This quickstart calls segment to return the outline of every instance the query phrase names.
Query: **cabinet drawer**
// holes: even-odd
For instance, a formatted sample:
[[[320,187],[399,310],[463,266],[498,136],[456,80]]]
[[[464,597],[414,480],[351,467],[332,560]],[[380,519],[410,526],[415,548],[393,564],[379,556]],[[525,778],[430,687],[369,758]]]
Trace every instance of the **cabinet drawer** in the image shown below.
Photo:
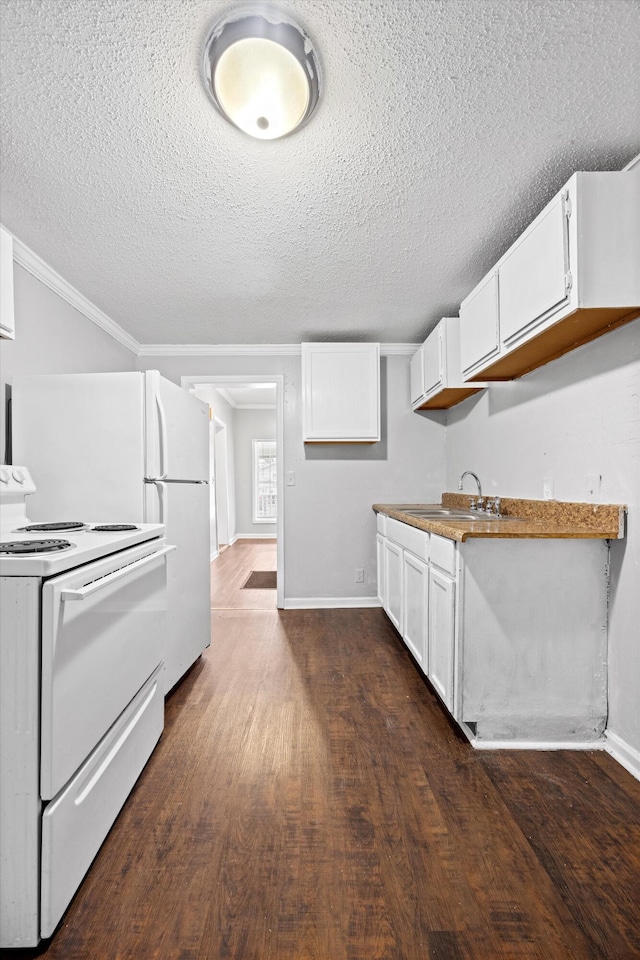
[[[377,532],[383,536],[386,536],[386,530],[387,516],[381,513],[377,513],[376,518],[377,528]]]
[[[164,715],[164,699],[161,665],[139,692],[71,781],[47,807],[42,820],[42,878],[41,935],[46,938],[51,935],[106,836],[153,750],[162,732]]]
[[[444,538],[438,535],[432,534],[430,548],[430,559],[432,564],[437,566],[452,576],[456,575],[456,547],[454,541]]]
[[[424,560],[429,560],[429,539],[430,535],[426,532],[418,529],[407,524],[397,521],[392,518],[387,518],[387,531],[386,535],[397,544]]]

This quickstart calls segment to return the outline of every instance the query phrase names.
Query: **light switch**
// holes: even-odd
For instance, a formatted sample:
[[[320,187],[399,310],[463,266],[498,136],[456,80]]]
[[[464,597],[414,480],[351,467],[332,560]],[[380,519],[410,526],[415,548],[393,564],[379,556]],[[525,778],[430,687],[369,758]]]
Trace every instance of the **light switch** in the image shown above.
[[[295,486],[295,472],[289,470],[286,474],[286,486]]]

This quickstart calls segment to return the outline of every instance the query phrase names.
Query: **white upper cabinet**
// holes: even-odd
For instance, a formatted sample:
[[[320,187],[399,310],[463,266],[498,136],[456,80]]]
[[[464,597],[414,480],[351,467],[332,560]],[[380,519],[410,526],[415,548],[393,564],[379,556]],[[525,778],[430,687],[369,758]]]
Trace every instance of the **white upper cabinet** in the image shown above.
[[[424,397],[424,345],[421,345],[416,352],[410,359],[410,379],[411,401],[412,406],[419,404]]]
[[[575,173],[460,307],[462,368],[467,380],[509,380],[520,376],[640,315],[640,178],[626,172]],[[486,293],[493,285],[493,295]]]
[[[380,440],[380,347],[378,343],[302,343],[303,442],[374,442]]]
[[[13,269],[13,236],[0,226],[0,336],[9,339],[15,339],[14,298]]]
[[[446,376],[445,361],[445,352],[446,348],[444,327],[441,321],[425,342],[423,352],[423,363],[425,396],[431,394],[436,390],[442,387]]]
[[[536,323],[539,317],[561,308],[569,300],[571,285],[569,264],[567,202],[562,192],[550,204],[521,241],[516,243],[503,259],[498,269],[500,332],[503,343],[507,344],[521,336],[531,323]]]
[[[442,318],[423,344],[411,359],[412,405],[414,409],[446,409],[484,388],[482,384],[474,383],[465,383],[461,370],[460,347],[460,319],[456,317]]]
[[[496,271],[492,271],[473,290],[460,306],[460,347],[461,369],[465,376],[479,369],[499,352],[498,276]]]

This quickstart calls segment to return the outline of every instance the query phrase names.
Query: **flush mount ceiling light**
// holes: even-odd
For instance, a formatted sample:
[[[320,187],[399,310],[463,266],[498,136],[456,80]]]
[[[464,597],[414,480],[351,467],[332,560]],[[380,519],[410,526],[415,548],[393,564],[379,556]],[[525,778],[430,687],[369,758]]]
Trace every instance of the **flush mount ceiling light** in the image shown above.
[[[260,14],[248,13],[239,17],[222,21],[212,31],[205,46],[204,69],[207,89],[215,105],[225,118],[249,135],[261,139],[276,139],[287,135],[306,122],[316,105],[320,90],[318,63],[310,40],[297,25],[290,21],[268,19]]]

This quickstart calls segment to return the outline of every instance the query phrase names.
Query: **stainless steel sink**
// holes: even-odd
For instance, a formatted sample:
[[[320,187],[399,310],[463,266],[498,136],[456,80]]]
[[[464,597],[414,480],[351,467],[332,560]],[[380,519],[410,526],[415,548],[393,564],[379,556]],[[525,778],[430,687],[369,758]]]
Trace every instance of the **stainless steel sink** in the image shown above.
[[[433,507],[417,508],[409,508],[403,509],[403,512],[415,516],[449,516],[472,515],[465,511],[449,508],[434,506]]]
[[[407,508],[402,511],[409,516],[424,519],[444,519],[483,522],[492,522],[506,520],[513,520],[518,519],[513,517],[504,517],[486,513],[479,511],[466,511],[449,508],[439,507],[429,507],[425,508]]]

